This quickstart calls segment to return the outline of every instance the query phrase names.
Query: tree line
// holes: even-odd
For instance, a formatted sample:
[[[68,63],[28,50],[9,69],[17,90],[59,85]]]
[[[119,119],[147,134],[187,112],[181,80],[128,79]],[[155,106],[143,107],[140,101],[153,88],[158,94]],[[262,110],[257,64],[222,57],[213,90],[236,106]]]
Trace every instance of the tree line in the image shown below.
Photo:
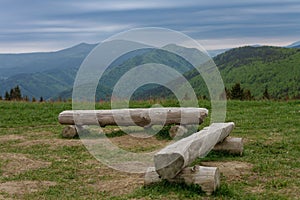
[[[10,92],[6,91],[4,97],[4,99],[0,94],[0,100],[13,101],[30,101],[29,97],[27,96],[22,96],[21,90],[19,86],[17,84],[17,86],[11,89]],[[31,101],[33,102],[37,102],[36,98],[34,97],[32,97]],[[43,97],[40,97],[39,102],[43,102],[44,101]]]
[[[255,100],[254,96],[252,95],[250,90],[242,88],[240,83],[235,83],[237,84],[233,85],[231,89],[229,89],[225,87],[225,91],[227,98],[227,99],[240,100]],[[271,97],[268,91],[268,87],[265,87],[262,98],[267,100],[271,99]]]
[[[225,91],[227,99],[238,100],[255,100],[254,96],[252,95],[250,90],[242,88],[240,83],[236,83],[230,88],[226,88],[225,86]],[[4,99],[0,94],[0,100],[13,101],[30,101],[29,97],[27,96],[22,96],[21,90],[19,86],[17,84],[17,86],[11,89],[10,92],[6,91],[5,94]],[[262,98],[267,100],[271,99],[271,97],[268,91],[268,87],[266,87],[263,93],[263,94]],[[37,102],[37,99],[33,96],[31,100],[33,102]],[[43,102],[44,100],[42,96],[41,96],[39,100],[38,99],[39,102]],[[67,101],[60,98],[59,97],[58,101]],[[204,95],[202,99],[206,99],[208,98]]]

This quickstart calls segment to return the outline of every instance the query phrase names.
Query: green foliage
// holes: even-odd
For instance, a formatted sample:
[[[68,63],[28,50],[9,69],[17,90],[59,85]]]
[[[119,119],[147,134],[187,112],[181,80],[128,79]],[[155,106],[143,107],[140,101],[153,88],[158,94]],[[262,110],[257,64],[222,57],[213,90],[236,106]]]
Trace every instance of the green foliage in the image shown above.
[[[165,126],[155,135],[158,140],[170,140],[172,139],[169,134],[169,131],[171,127],[171,125],[167,125],[169,126]]]
[[[10,95],[7,90],[5,93],[5,100],[10,100]]]
[[[300,87],[298,83],[300,82],[300,72],[299,68],[300,58],[300,52],[296,49],[292,49],[276,47],[241,47],[239,48],[233,49],[226,52],[215,57],[214,61],[219,69],[226,88],[232,88],[236,83],[240,83],[245,89],[245,99],[249,98],[251,93],[251,99],[262,99],[266,87],[268,87],[269,96],[276,99],[296,98],[300,98]],[[186,73],[185,74],[198,96],[209,96],[207,88],[203,79],[200,74],[197,73],[197,70],[193,70]],[[227,89],[226,93],[229,98],[230,96],[230,90]],[[246,90],[251,91],[250,93]]]
[[[231,96],[231,99],[243,100],[244,96],[244,90],[241,88],[240,83],[236,83],[232,88],[230,94],[231,94],[230,98]]]
[[[11,89],[10,94],[10,99],[13,100],[21,100],[22,98],[21,91],[18,85],[16,87]]]
[[[10,100],[19,101],[23,99],[22,96],[21,91],[18,85],[15,87],[10,89],[10,93],[9,94],[6,90],[5,95],[5,100]]]
[[[300,72],[299,68],[300,58],[300,52],[295,49],[291,49],[275,47],[243,47],[228,51],[216,57],[214,60],[219,68],[226,87],[230,87],[236,83],[241,83],[245,88],[249,89],[255,98],[262,98],[266,87],[268,87],[269,96],[277,99],[289,97],[289,98],[298,97],[300,93],[300,88],[298,83],[300,82]]]
[[[227,99],[240,100],[252,100],[255,98],[252,95],[250,90],[248,89],[246,89],[242,88],[240,83],[236,83],[230,90],[226,88],[225,87],[225,91],[227,98]]]
[[[270,99],[270,96],[268,91],[268,87],[266,85],[265,90],[263,94],[263,98],[266,99]]]

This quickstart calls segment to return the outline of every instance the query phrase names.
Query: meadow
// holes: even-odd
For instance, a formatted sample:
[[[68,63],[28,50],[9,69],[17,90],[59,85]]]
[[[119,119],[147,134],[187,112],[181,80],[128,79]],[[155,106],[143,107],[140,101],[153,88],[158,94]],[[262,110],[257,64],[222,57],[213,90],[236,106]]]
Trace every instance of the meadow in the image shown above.
[[[131,174],[114,170],[97,161],[87,150],[79,139],[65,139],[60,136],[63,126],[58,123],[57,116],[61,111],[71,109],[72,105],[68,102],[53,103],[47,102],[37,103],[0,101],[0,199],[153,199],[288,199],[299,199],[300,189],[300,101],[227,101],[227,121],[233,121],[237,125],[231,135],[244,138],[244,153],[242,157],[212,152],[206,157],[196,160],[195,164],[218,166],[221,172],[221,187],[211,196],[207,196],[196,185],[188,186],[181,184],[171,184],[167,182],[163,182],[146,187],[143,186],[143,174]],[[121,146],[135,152],[147,150],[164,145],[165,140],[153,137],[147,142],[142,142],[137,145],[135,141],[130,142],[130,136],[121,133],[114,127],[107,127],[107,134],[111,134],[112,141]],[[158,102],[148,101],[138,102],[132,102],[131,107],[148,107]],[[161,101],[162,106],[178,106],[176,101]],[[199,101],[200,107],[210,108],[210,101]],[[96,109],[109,109],[109,103],[98,104]],[[209,125],[209,117],[208,117],[201,127]]]

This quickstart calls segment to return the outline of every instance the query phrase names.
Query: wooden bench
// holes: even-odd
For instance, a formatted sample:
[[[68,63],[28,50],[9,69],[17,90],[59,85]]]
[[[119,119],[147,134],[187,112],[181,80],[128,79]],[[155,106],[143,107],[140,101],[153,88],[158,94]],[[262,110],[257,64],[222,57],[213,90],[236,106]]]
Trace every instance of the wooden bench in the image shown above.
[[[61,112],[58,117],[59,124],[67,125],[62,133],[64,137],[72,138],[78,134],[78,130],[84,125],[99,125],[103,127],[110,125],[127,126],[138,126],[148,128],[154,125],[162,125],[164,126],[173,124],[182,126],[189,125],[201,124],[205,118],[208,114],[208,110],[204,108],[178,107],[171,107],[165,108],[148,108],[126,109],[98,110],[70,110]],[[170,133],[172,136],[175,128],[173,128]]]
[[[212,150],[226,152],[233,154],[242,155],[243,151],[243,143],[242,138],[236,138],[228,137],[234,126],[233,122],[227,123],[214,123],[200,131],[193,134],[185,138],[183,138],[159,151],[154,157],[154,167],[150,167],[146,172],[144,182],[147,185],[158,182],[165,179],[171,182],[183,182],[187,184],[198,184],[205,193],[210,194],[216,190],[220,184],[220,173],[217,167],[212,167],[196,166],[188,167],[196,158],[206,156]],[[64,111],[60,113],[58,119],[61,124],[67,125],[64,129],[62,134],[71,138],[78,134],[78,129],[85,125],[99,125],[103,127],[110,125],[127,126],[138,126],[148,128],[154,125],[163,125],[163,126],[175,124],[170,131],[171,136],[179,132],[184,132],[185,126],[190,125],[201,124],[208,114],[208,110],[204,108],[172,108],[149,108],[127,109],[101,110],[74,110]]]
[[[144,180],[145,185],[147,185],[158,182],[164,179],[170,182],[183,182],[187,184],[198,184],[205,193],[210,194],[218,188],[220,184],[220,176],[218,168],[214,167],[210,167],[198,166],[188,167],[196,158],[203,157],[207,155],[212,149],[226,151],[240,155],[242,155],[243,149],[243,143],[241,138],[229,138],[228,136],[234,127],[234,122],[228,123],[214,123],[200,131],[178,141],[164,148],[154,155],[154,163],[155,167],[148,168]]]

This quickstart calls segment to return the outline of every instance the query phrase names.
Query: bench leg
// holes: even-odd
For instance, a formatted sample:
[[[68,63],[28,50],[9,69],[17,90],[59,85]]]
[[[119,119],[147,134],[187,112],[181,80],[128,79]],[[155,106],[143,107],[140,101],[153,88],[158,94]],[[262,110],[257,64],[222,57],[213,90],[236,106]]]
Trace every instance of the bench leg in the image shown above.
[[[241,138],[232,137],[228,137],[224,139],[225,140],[215,145],[216,146],[212,149],[215,151],[224,152],[231,154],[238,155],[242,156],[243,152],[243,139]]]
[[[175,125],[171,127],[169,131],[169,136],[172,137],[170,138],[181,137],[188,132],[187,128],[181,125]]]
[[[215,167],[193,166],[195,167],[187,167],[182,170],[177,176],[173,178],[167,180],[170,182],[182,183],[183,182],[189,185],[192,184],[196,184],[200,186],[202,191],[204,191],[207,195],[211,195],[220,185],[220,173],[217,167],[216,167]],[[144,180],[144,185],[151,185],[151,184],[160,182],[162,180],[157,173],[154,167],[149,167],[145,175]]]

